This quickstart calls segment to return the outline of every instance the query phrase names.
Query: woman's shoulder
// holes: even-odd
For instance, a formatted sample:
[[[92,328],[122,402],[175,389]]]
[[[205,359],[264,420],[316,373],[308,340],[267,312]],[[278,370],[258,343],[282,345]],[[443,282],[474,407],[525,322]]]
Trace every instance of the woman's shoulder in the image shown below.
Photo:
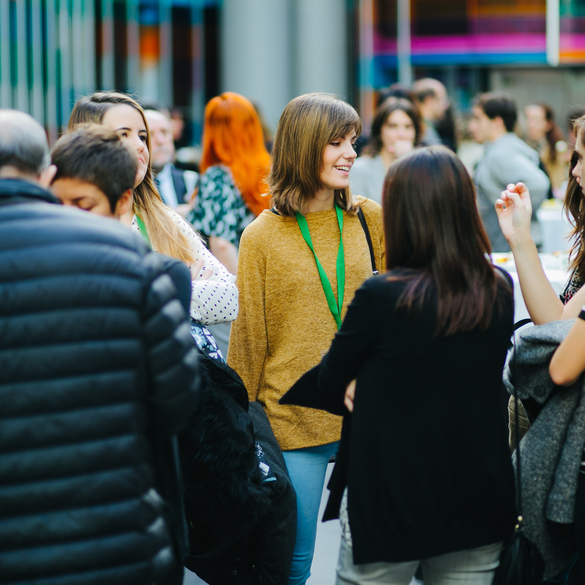
[[[209,167],[201,174],[201,177],[212,178],[218,178],[231,177],[231,173],[230,169],[225,165],[221,164],[217,164]]]
[[[354,195],[354,204],[362,211],[368,225],[370,231],[375,230],[380,241],[383,239],[383,227],[382,208],[378,203],[364,196]]]
[[[201,174],[200,179],[201,185],[205,186],[211,184],[222,187],[228,187],[234,190],[235,184],[230,168],[222,164],[210,166]]]
[[[199,243],[201,242],[201,238],[191,224],[175,211],[169,207],[165,206],[165,211],[170,218],[177,226],[179,230],[183,235],[187,237],[190,243],[196,242]]]
[[[360,207],[365,215],[368,216],[372,215],[376,217],[381,216],[381,205],[373,200],[363,196],[359,195],[354,195],[354,204]]]
[[[281,224],[290,220],[291,218],[282,217],[269,209],[263,211],[251,222],[245,228],[242,235],[242,240],[253,241],[267,238],[273,231],[278,230]]]

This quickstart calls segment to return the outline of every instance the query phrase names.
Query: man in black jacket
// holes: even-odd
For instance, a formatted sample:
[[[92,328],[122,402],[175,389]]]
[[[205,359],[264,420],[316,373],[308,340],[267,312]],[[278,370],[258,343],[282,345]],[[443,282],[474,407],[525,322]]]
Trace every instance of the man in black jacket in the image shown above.
[[[180,583],[182,578],[177,513],[162,499],[176,487],[176,468],[172,459],[172,439],[190,415],[197,370],[197,358],[183,308],[157,254],[149,253],[141,240],[117,222],[62,206],[46,189],[54,174],[44,131],[28,114],[0,109],[0,583],[144,585]]]

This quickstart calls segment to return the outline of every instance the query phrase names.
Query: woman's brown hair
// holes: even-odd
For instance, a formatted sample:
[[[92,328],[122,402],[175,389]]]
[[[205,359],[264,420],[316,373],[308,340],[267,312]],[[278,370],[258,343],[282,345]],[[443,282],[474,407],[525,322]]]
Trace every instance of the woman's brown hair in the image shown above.
[[[573,175],[573,171],[578,161],[579,156],[575,149],[571,156],[568,178],[568,184],[564,204],[564,211],[573,229],[571,236],[572,245],[569,257],[570,259],[570,268],[578,273],[581,278],[585,277],[585,247],[583,244],[585,237],[585,214],[584,193],[582,188]],[[573,129],[575,140],[575,145],[579,139],[582,146],[585,147],[585,116],[582,116],[573,122]]]
[[[495,270],[489,260],[491,246],[478,213],[473,182],[462,163],[453,153],[443,146],[434,146],[416,150],[398,160],[390,166],[383,188],[383,214],[386,248],[386,262],[390,280],[407,280],[406,288],[397,305],[399,309],[420,311],[434,289],[438,299],[437,309],[436,334],[443,331],[445,335],[476,329],[485,330],[491,322],[494,302],[497,297],[497,282]]]
[[[89,96],[82,97],[75,105],[69,120],[68,130],[73,130],[78,124],[93,123],[102,124],[105,113],[111,108],[120,105],[127,105],[137,110],[141,115],[147,130],[147,145],[149,156],[147,171],[142,182],[134,190],[133,211],[143,221],[147,230],[153,249],[160,253],[168,255],[179,259],[190,265],[194,260],[189,241],[180,231],[178,226],[169,213],[169,209],[164,204],[155,186],[153,179],[150,159],[151,145],[150,134],[142,107],[136,101],[126,94],[110,91],[95,93]]]
[[[283,216],[294,216],[296,212],[304,213],[306,205],[323,186],[320,177],[323,167],[323,157],[326,146],[333,140],[346,137],[352,130],[359,136],[362,126],[359,116],[353,107],[332,95],[321,93],[304,94],[294,99],[287,105],[280,118],[274,140],[271,169],[268,180],[272,197],[271,202]],[[355,212],[356,208],[349,188],[335,191],[335,201],[338,206],[349,212]]]
[[[421,117],[417,106],[412,102],[406,99],[394,97],[390,96],[377,109],[374,115],[371,127],[370,136],[367,144],[364,148],[363,153],[372,156],[379,154],[382,149],[383,145],[381,136],[382,128],[393,112],[399,110],[405,113],[412,121],[415,131],[414,146],[418,145],[421,137]]]

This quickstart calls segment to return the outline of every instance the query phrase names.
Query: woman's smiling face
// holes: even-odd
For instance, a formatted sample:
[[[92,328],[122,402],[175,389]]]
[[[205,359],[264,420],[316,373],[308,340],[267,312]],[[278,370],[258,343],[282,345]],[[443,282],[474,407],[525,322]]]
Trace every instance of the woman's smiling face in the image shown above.
[[[143,180],[147,172],[149,159],[149,152],[147,146],[147,131],[145,122],[140,112],[132,106],[124,104],[120,104],[112,107],[107,110],[102,120],[102,125],[107,128],[112,130],[119,134],[129,147],[136,150],[138,155],[138,166],[134,188],[136,188]]]
[[[340,190],[349,187],[349,175],[351,167],[357,155],[354,149],[355,141],[357,137],[355,131],[351,131],[347,136],[332,140],[325,148],[323,155],[323,166],[320,174],[320,178],[325,190]]]

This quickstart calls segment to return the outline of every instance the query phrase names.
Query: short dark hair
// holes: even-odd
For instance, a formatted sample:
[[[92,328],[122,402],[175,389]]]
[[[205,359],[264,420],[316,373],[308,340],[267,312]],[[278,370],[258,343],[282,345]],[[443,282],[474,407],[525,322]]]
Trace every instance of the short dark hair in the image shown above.
[[[96,124],[82,124],[64,135],[57,141],[51,152],[53,164],[58,168],[53,181],[65,178],[80,180],[94,185],[102,191],[108,199],[112,212],[123,194],[134,186],[137,169],[137,158],[123,143],[119,135],[112,131]]]
[[[481,94],[475,98],[472,105],[481,108],[489,119],[493,120],[497,117],[501,117],[505,127],[508,132],[513,132],[517,119],[517,109],[516,104],[511,96],[503,92],[495,91]]]

